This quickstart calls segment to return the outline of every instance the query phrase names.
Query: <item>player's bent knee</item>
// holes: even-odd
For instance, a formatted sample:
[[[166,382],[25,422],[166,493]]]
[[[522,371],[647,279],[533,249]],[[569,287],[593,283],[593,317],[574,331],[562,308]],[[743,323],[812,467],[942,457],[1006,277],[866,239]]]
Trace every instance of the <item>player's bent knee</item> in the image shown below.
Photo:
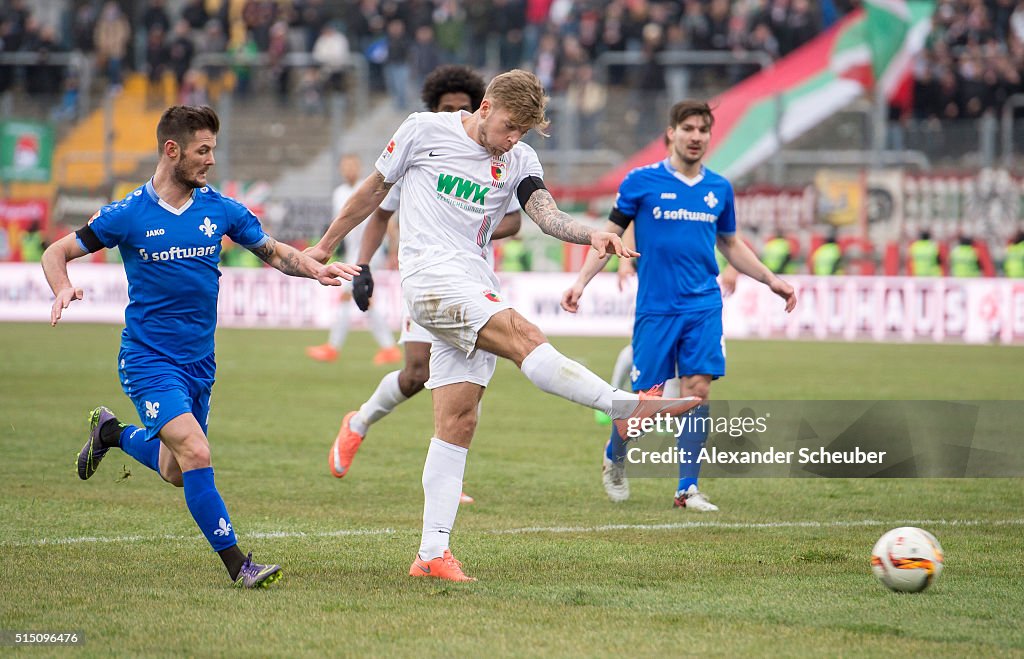
[[[535,325],[524,317],[518,314],[513,314],[510,321],[513,338],[517,346],[520,359],[524,358],[540,345],[549,341],[541,330]]]
[[[429,378],[429,366],[425,364],[407,367],[407,376],[410,387],[418,391],[422,390],[426,382]]]

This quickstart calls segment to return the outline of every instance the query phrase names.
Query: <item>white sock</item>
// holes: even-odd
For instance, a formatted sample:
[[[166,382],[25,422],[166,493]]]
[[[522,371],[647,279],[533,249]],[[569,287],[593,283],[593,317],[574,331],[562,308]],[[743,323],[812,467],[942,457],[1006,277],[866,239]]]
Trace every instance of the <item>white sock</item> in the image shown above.
[[[421,560],[427,561],[442,556],[445,550],[449,548],[450,534],[458,510],[468,449],[448,443],[435,437],[431,439],[424,467],[422,481],[424,492],[424,507],[421,545],[418,554]]]
[[[393,411],[396,406],[408,399],[402,392],[399,385],[399,377],[400,371],[394,371],[384,376],[376,389],[369,399],[360,407],[357,413],[350,420],[350,428],[357,433],[365,437],[370,426]]]
[[[525,376],[540,389],[616,417],[615,402],[630,399],[635,400],[637,395],[614,388],[585,367],[561,354],[550,343],[543,343],[533,350],[523,361],[521,369]]]
[[[346,340],[350,322],[351,302],[347,300],[342,300],[339,305],[338,311],[329,333],[328,343],[335,348],[340,350]]]
[[[385,314],[381,313],[375,305],[371,305],[367,311],[368,317],[368,326],[370,331],[380,348],[385,349],[391,348],[395,346],[394,338],[388,326]]]
[[[633,349],[631,344],[627,344],[619,353],[612,371],[611,384],[616,387],[627,390],[631,389],[631,380],[630,376],[633,365]]]

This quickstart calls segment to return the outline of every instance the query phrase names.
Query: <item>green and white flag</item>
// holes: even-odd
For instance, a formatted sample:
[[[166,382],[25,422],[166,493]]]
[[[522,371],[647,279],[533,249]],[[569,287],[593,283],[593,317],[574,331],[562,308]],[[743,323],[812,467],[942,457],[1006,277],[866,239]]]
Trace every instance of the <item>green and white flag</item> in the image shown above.
[[[850,14],[826,32],[765,70],[746,79],[711,102],[716,120],[706,162],[710,168],[730,178],[743,176],[772,157],[780,148],[874,89],[876,80],[888,96],[900,85],[914,55],[920,51],[928,34],[935,3],[930,0],[865,0],[866,9]],[[581,193],[585,196],[613,193],[629,170],[664,158],[665,148],[659,138]]]

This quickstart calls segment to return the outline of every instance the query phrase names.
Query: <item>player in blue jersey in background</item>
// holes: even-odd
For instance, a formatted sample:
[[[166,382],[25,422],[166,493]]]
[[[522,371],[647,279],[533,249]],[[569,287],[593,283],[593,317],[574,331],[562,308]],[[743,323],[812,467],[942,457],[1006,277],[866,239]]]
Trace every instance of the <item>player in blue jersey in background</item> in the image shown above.
[[[737,237],[733,189],[728,180],[703,166],[714,120],[710,107],[704,102],[682,101],[671,107],[667,134],[671,152],[665,160],[632,170],[621,184],[606,230],[621,234],[633,223],[636,235],[638,286],[633,337],[634,358],[631,378],[634,389],[641,392],[666,382],[665,395],[675,395],[671,387],[677,378],[683,395],[709,400],[711,381],[725,375],[725,355],[722,325],[722,294],[716,279],[719,273],[714,247],[739,271],[764,284],[785,300],[786,312],[792,311],[797,301],[793,287],[770,272],[742,240]],[[604,479],[609,496],[614,502],[628,498],[628,484],[625,479],[623,438],[614,428],[604,456]],[[703,511],[718,510],[697,487],[699,464],[682,464],[673,506]],[[692,420],[677,437],[678,447],[696,455],[707,439],[707,404],[694,409]],[[562,307],[575,313],[585,287],[604,264],[604,259],[590,252],[574,285],[563,294]]]
[[[121,200],[105,206],[81,229],[58,240],[45,251],[41,265],[55,297],[51,312],[51,325],[55,325],[72,302],[83,299],[83,289],[73,287],[68,275],[67,262],[103,248],[119,247],[128,281],[129,298],[117,367],[123,390],[134,404],[144,427],[122,423],[104,406],[91,412],[89,438],[79,455],[77,466],[80,479],[89,479],[106,453],[116,446],[175,486],[182,487],[189,511],[214,550],[220,555],[236,587],[262,588],[280,577],[280,566],[257,564],[241,552],[224,502],[215,485],[207,429],[210,398],[215,376],[214,335],[216,325],[222,236],[227,236],[285,274],[315,279],[324,285],[341,285],[340,279],[351,280],[359,268],[343,264],[324,265],[265,234],[257,218],[242,204],[219,193],[207,185],[207,174],[213,166],[219,118],[210,107],[173,106],[163,113],[156,130],[160,156],[153,178]]]

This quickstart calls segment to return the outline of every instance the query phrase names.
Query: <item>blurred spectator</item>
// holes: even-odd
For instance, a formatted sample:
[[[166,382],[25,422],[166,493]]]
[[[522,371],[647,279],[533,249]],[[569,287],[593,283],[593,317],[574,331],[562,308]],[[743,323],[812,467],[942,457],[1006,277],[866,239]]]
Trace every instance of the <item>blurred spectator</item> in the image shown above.
[[[828,276],[842,274],[841,264],[842,254],[834,232],[829,234],[824,243],[823,243],[816,248],[811,257],[812,271],[814,275],[823,276]]]
[[[168,14],[165,8],[165,0],[149,0],[147,6],[142,15],[141,24],[146,34],[150,33],[154,27],[159,27],[164,35],[171,29],[171,22]]]
[[[205,25],[201,37],[197,40],[196,55],[210,55],[217,56],[225,54],[227,50],[227,37],[219,20],[210,18]],[[220,86],[221,79],[226,71],[226,64],[203,63],[202,70],[206,78],[208,91],[215,95]]]
[[[244,97],[248,95],[252,78],[252,67],[244,63],[247,59],[256,57],[259,53],[259,49],[250,31],[245,27],[244,23],[238,22],[232,28],[233,37],[229,49],[229,53],[237,58],[232,68],[236,83],[235,91],[239,96]]]
[[[104,69],[111,85],[115,89],[119,89],[123,82],[122,65],[127,51],[127,47],[130,36],[130,26],[117,3],[113,0],[108,0],[104,5],[94,30],[94,40],[99,67]]]
[[[404,22],[398,18],[393,18],[386,24],[386,40],[387,54],[384,66],[385,79],[388,92],[396,109],[403,112],[409,110],[409,94],[410,78],[409,55],[410,48]]]
[[[302,113],[308,115],[324,114],[326,109],[323,100],[321,89],[321,76],[317,69],[311,68],[302,69],[296,93]]]
[[[177,83],[181,85],[187,72],[191,68],[195,50],[191,34],[191,28],[187,20],[179,19],[175,24],[173,33],[167,46],[167,66],[174,75]]]
[[[1011,238],[1010,243],[1007,248],[1006,255],[1004,262],[1004,271],[1007,277],[1018,278],[1024,278],[1024,230],[1018,230],[1015,235]]]
[[[325,27],[329,24],[331,18],[323,0],[294,0],[294,10],[297,26],[302,29],[306,50],[310,52],[314,51],[316,42],[321,38]],[[346,53],[348,47],[346,38]]]
[[[416,28],[414,42],[411,46],[409,56],[413,86],[418,89],[422,87],[424,81],[429,74],[443,63],[443,58],[440,50],[435,40],[434,28],[428,24]]]
[[[180,15],[182,20],[186,21],[190,28],[197,31],[202,29],[207,23],[210,17],[207,12],[204,0],[186,0]]]
[[[93,53],[95,48],[94,33],[97,17],[97,9],[95,4],[87,3],[79,6],[75,11],[71,29],[72,35],[72,47],[88,54]]]
[[[49,26],[42,26],[34,34],[30,33],[33,41],[30,49],[39,54],[40,60],[38,64],[28,68],[25,83],[25,91],[31,95],[50,97],[55,97],[59,94],[66,69],[63,64],[55,64],[50,61],[50,55],[54,53],[60,53],[62,49],[58,43],[55,29]]]
[[[466,37],[465,12],[457,0],[439,0],[433,16],[436,40],[446,63],[465,60]]]
[[[15,41],[12,37],[13,23],[9,19],[0,20],[0,54],[8,54],[15,52]],[[4,64],[0,64],[0,94],[6,92],[13,86],[15,78],[15,66]]]
[[[978,252],[971,237],[967,235],[961,235],[956,246],[950,251],[950,275],[954,277],[977,277],[981,276],[981,270]]]
[[[909,250],[909,274],[918,277],[928,277],[941,276],[940,254],[938,245],[932,238],[930,231],[922,229],[917,240],[911,243]]]
[[[203,72],[198,69],[193,68],[186,71],[179,90],[178,103],[184,105],[200,106],[209,104],[209,96],[207,88],[207,79]]]
[[[57,105],[51,112],[51,120],[57,123],[62,123],[74,121],[78,118],[80,98],[80,83],[78,75],[72,72],[68,72],[62,83],[62,91],[60,99]]]
[[[151,84],[158,84],[169,70],[169,52],[165,40],[165,32],[159,25],[155,25],[149,29],[147,34],[145,55],[148,78]]]
[[[320,77],[326,89],[334,91],[344,91],[346,87],[345,82],[346,68],[349,64],[351,56],[348,39],[332,24],[328,23],[322,26],[319,37],[315,41],[312,51],[312,57],[320,66]]]
[[[792,246],[790,242],[787,238],[780,236],[772,236],[764,243],[761,260],[773,273],[777,274],[790,273],[794,271],[793,262]]]
[[[497,40],[499,45],[498,54],[498,66],[500,71],[505,71],[520,67],[523,60],[523,48],[525,21],[525,3],[521,0],[493,0],[490,15],[490,25],[492,34]]]
[[[275,83],[275,89],[278,101],[281,106],[287,105],[290,79],[290,68],[285,61],[290,49],[288,38],[288,25],[283,21],[277,21],[269,28],[269,44],[267,52],[269,59],[269,67]],[[253,32],[254,39],[258,33]]]
[[[579,122],[579,148],[591,148],[601,143],[600,130],[605,108],[607,104],[607,90],[604,85],[594,79],[593,66],[585,63],[576,68],[575,76],[569,84],[566,94],[566,101],[570,110],[575,112]]]
[[[541,37],[538,47],[535,61],[533,67],[534,72],[546,90],[552,89],[559,75],[560,55],[558,37],[553,33],[546,33]]]

